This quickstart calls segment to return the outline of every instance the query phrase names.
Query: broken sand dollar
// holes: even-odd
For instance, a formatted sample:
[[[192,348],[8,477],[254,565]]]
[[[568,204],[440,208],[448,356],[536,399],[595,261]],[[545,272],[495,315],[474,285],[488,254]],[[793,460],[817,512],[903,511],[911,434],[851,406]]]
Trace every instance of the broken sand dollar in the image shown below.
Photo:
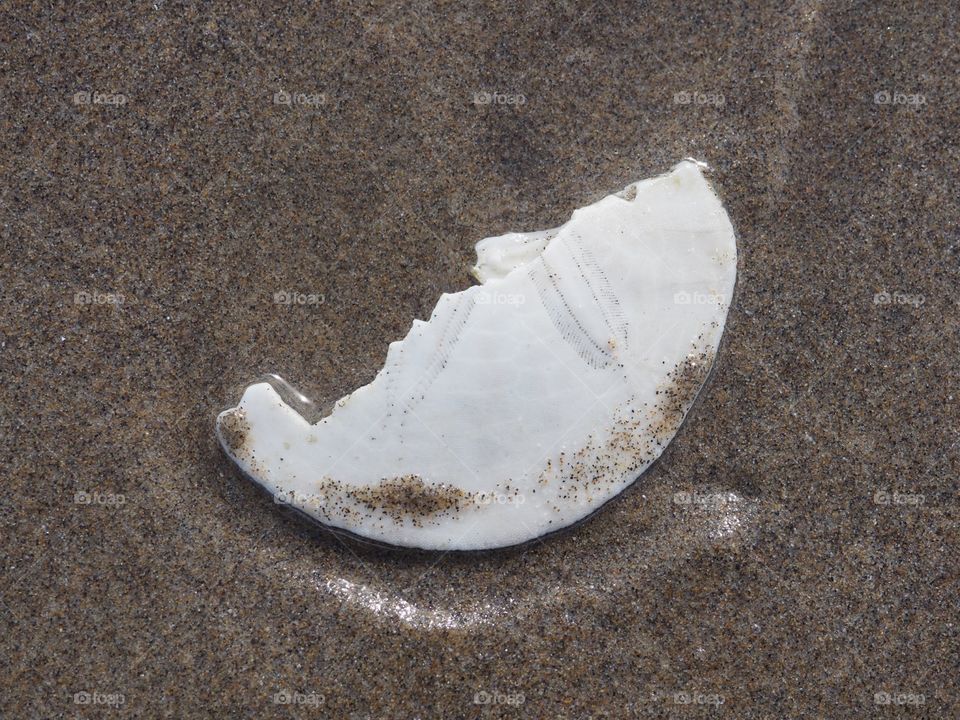
[[[385,364],[372,382],[338,401],[330,414],[312,424],[270,381],[248,386],[238,406],[222,413],[216,424],[221,445],[241,469],[275,497],[324,525],[393,546],[451,550],[489,549],[522,543],[581,521],[636,480],[672,440],[707,376],[720,341],[736,277],[736,245],[732,223],[695,162],[683,161],[665,175],[641,181],[574,212],[569,221],[554,230],[491,237],[478,243],[475,275],[482,284],[440,298],[428,322],[415,320],[405,339],[390,344]]]

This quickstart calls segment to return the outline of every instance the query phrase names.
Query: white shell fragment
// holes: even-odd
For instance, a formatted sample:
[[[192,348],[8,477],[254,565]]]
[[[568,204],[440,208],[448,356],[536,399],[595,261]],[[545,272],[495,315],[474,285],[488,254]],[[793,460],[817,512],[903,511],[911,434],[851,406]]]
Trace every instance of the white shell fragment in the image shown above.
[[[221,444],[241,469],[275,496],[325,525],[390,545],[428,549],[485,550],[522,543],[580,521],[631,484],[662,452],[677,431],[706,378],[718,347],[735,284],[737,253],[733,227],[696,162],[683,161],[668,174],[632,184],[623,191],[575,211],[569,221],[554,230],[490,237],[478,243],[475,275],[482,284],[440,298],[428,322],[415,320],[405,339],[390,344],[385,364],[372,382],[340,400],[329,415],[312,425],[267,382],[248,386],[238,406],[220,414],[216,425]]]

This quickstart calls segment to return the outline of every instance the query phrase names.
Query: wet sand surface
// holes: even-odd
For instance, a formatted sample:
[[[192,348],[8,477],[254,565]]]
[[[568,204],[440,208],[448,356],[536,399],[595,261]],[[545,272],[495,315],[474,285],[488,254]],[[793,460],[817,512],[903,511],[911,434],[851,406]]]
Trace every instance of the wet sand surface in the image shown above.
[[[958,221],[958,7],[950,3],[796,3],[776,11],[754,4],[593,3],[193,5],[159,1],[108,11],[100,3],[20,4],[0,10],[3,103],[0,112],[0,449],[2,556],[0,575],[0,715],[6,717],[330,717],[334,718],[955,717],[960,712],[958,615],[960,419],[960,225]],[[691,416],[656,466],[616,502],[572,532],[518,550],[480,556],[406,555],[367,549],[309,529],[237,476],[214,440],[213,419],[262,373],[276,373],[323,406],[370,380],[414,317],[426,318],[441,292],[466,288],[475,242],[487,235],[557,226],[576,208],[688,157],[704,160],[737,230],[740,255],[737,291],[716,368]]]

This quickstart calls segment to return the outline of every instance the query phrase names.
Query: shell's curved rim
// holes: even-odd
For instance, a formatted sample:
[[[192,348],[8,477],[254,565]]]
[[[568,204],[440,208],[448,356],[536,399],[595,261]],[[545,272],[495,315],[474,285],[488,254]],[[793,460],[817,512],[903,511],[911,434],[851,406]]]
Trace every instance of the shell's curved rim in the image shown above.
[[[352,531],[325,523],[296,506],[288,503],[278,503],[274,501],[275,493],[257,478],[239,467],[227,451],[223,438],[218,434],[218,439],[222,450],[237,474],[245,478],[271,500],[271,504],[278,508],[281,514],[293,517],[307,528],[347,541],[351,546],[368,551],[385,551],[398,555],[436,557],[447,555],[466,557],[488,556],[496,554],[524,551],[574,530],[591,520],[618,500],[635,491],[640,481],[658,466],[666,453],[666,449],[638,475],[620,491],[595,508],[588,514],[568,525],[519,543],[482,549],[430,548],[390,544],[361,535]],[[669,445],[672,445],[701,401],[703,392],[710,382],[718,364],[716,358]],[[722,337],[717,354],[724,342]]]
[[[304,529],[336,538],[351,549],[366,552],[385,552],[395,556],[414,558],[436,559],[443,556],[466,558],[508,554],[524,551],[578,529],[630,493],[636,492],[640,481],[658,466],[700,404],[724,353],[723,348],[729,344],[731,312],[737,304],[742,257],[738,230],[727,212],[732,229],[737,256],[737,269],[722,332],[709,370],[679,425],[664,450],[639,474],[619,491],[587,514],[572,523],[519,543],[482,549],[430,548],[392,544],[370,538],[346,529],[327,524],[292,504],[272,502],[282,515],[295,518]],[[261,375],[258,381],[268,383],[290,407],[312,424],[323,417],[322,409],[277,374]],[[232,456],[216,422],[214,422],[219,445],[235,472],[249,481],[272,501],[277,496],[267,486],[254,476],[240,468]],[[692,158],[685,158],[713,175],[713,168],[706,163]],[[710,190],[719,199],[714,183],[707,180]],[[235,406],[222,408],[228,410]]]

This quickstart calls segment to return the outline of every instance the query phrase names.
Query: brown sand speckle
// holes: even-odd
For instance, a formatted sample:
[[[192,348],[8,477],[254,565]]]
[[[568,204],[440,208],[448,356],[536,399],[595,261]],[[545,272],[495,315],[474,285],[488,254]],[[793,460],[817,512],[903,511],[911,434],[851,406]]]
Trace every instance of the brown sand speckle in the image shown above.
[[[385,478],[375,485],[357,487],[347,485],[335,479],[324,478],[317,483],[317,502],[315,506],[325,519],[334,518],[342,519],[347,515],[365,514],[389,519],[393,523],[402,524],[407,521],[419,526],[423,525],[424,520],[457,513],[468,504],[473,495],[452,484],[425,481],[421,476],[412,475]]]
[[[960,717],[957,648],[960,447],[958,109],[960,8],[955,2],[741,3],[386,3],[287,3],[281,13],[246,0],[220,4],[136,3],[7,3],[2,18],[3,111],[0,115],[0,474],[2,478],[0,600],[3,719],[85,715],[380,718],[775,718]],[[214,436],[214,418],[263,372],[278,373],[323,407],[373,379],[391,342],[431,311],[441,292],[465,289],[475,241],[490,234],[556,227],[578,206],[669,168],[686,155],[705,160],[738,234],[738,286],[715,369],[689,422],[638,487],[581,527],[519,551],[467,558],[369,553],[302,531],[234,471]],[[736,495],[737,502],[677,502],[680,491]],[[277,303],[276,293],[323,296],[324,303]],[[84,691],[123,705],[82,704]]]
[[[242,410],[234,410],[224,415],[221,421],[220,430],[224,443],[231,454],[238,457],[242,454],[247,443],[250,427]]]

